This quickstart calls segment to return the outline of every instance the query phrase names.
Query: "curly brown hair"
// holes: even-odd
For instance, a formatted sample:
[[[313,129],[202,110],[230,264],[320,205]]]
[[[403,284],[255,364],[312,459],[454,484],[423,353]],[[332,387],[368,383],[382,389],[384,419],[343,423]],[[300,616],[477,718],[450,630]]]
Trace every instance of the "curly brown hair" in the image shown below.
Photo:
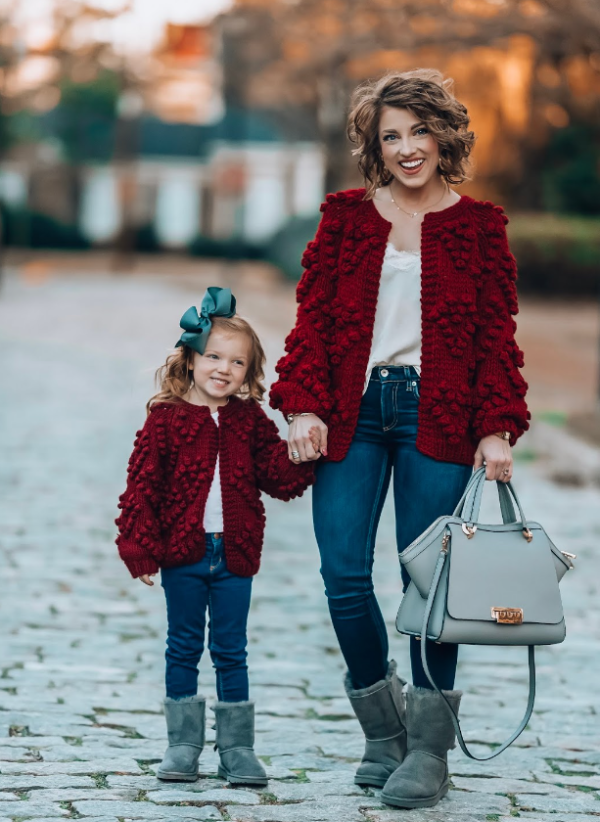
[[[424,123],[439,146],[440,158],[439,172],[449,184],[457,185],[468,180],[469,157],[475,141],[475,134],[468,129],[469,119],[466,107],[456,99],[452,91],[453,81],[434,69],[417,69],[405,72],[391,72],[377,80],[365,82],[356,88],[352,97],[352,107],[349,115],[347,132],[350,140],[358,146],[353,152],[359,158],[358,165],[365,179],[366,199],[371,199],[378,187],[388,185],[393,178],[384,165],[380,147],[379,128],[380,113],[384,106],[409,109]]]
[[[148,414],[152,405],[158,402],[169,402],[185,397],[193,385],[193,364],[194,350],[184,344],[168,356],[166,362],[156,371],[155,380],[159,390],[147,403],[146,408]],[[247,335],[252,343],[246,379],[237,395],[245,399],[252,398],[261,403],[267,388],[263,385],[264,376],[265,354],[257,334],[247,321],[236,315],[230,318],[213,317],[211,331],[216,330]]]

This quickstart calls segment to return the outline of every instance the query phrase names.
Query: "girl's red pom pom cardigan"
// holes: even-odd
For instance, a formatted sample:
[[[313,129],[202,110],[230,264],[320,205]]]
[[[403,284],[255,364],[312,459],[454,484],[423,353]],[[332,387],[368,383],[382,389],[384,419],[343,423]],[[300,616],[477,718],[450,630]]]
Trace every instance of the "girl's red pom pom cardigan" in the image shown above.
[[[422,273],[422,359],[417,450],[436,459],[471,465],[481,437],[508,429],[512,445],[527,428],[530,416],[524,398],[528,387],[520,372],[524,358],[515,341],[517,305],[515,260],[510,252],[505,227],[508,221],[500,207],[465,196],[444,211],[426,213],[422,226],[421,243]],[[306,270],[297,288],[298,313],[296,325],[286,340],[286,354],[277,365],[279,379],[271,388],[270,404],[284,413],[313,412],[329,425],[328,458],[337,461],[344,459],[355,431],[371,345],[381,270],[391,224],[381,216],[371,200],[364,200],[364,188],[328,195],[316,238],[308,245],[302,261]]]
[[[214,423],[208,406],[198,406],[182,401],[155,403],[144,426],[137,434],[128,469],[127,488],[120,498],[117,543],[120,555],[133,577],[154,573],[160,568],[199,562],[205,552],[204,510],[215,469],[218,452],[223,506],[225,556],[227,569],[240,576],[251,576],[258,572],[264,534],[265,516],[260,490],[283,501],[300,495],[314,480],[313,463],[293,464],[288,457],[287,443],[280,438],[276,425],[255,400],[244,400],[231,396],[227,405],[219,408],[219,426]]]

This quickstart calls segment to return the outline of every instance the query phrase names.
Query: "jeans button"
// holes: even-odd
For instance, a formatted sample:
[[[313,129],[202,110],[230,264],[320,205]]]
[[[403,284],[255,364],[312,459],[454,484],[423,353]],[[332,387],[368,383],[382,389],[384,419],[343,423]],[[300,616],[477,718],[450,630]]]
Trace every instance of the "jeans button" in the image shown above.
[[[380,371],[380,375],[385,378],[386,377],[389,375],[389,371],[387,369],[383,369]]]

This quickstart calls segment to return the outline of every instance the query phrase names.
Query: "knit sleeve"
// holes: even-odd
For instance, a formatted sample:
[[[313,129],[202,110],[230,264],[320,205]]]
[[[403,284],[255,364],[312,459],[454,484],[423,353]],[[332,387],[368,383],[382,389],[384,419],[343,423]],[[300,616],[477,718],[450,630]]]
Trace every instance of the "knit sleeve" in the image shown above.
[[[327,270],[331,261],[331,237],[337,226],[331,211],[336,205],[327,203],[323,208],[324,213],[314,240],[309,243],[302,258],[302,265],[306,269],[297,287],[296,297],[298,308],[295,326],[285,340],[285,354],[278,362],[276,368],[279,378],[270,389],[270,406],[281,410],[284,415],[303,412],[312,412],[325,419],[332,408],[332,398],[330,390],[330,365],[325,343],[328,331],[327,310],[330,303],[330,278]]]
[[[259,489],[272,497],[286,501],[302,495],[306,488],[314,482],[314,462],[307,462],[296,465],[289,460],[287,442],[280,437],[276,424],[266,414],[261,407],[256,405],[256,423],[254,433],[254,452],[255,468]]]
[[[162,496],[164,485],[164,454],[166,446],[165,411],[157,408],[148,417],[142,429],[137,432],[133,451],[129,460],[126,490],[119,498],[120,515],[116,520],[119,531],[116,541],[121,558],[134,578],[158,572],[159,566],[155,558],[162,555],[162,540],[158,509]]]
[[[481,319],[477,333],[478,339],[478,360],[475,367],[472,428],[476,440],[506,429],[511,435],[511,446],[529,427],[530,414],[525,401],[525,397],[528,386],[520,371],[524,364],[523,354],[515,340],[516,323],[512,316],[518,314],[518,306],[516,286],[517,272],[516,261],[510,251],[505,226],[508,220],[499,207],[493,207],[484,226],[486,246],[483,256],[482,285],[479,296],[479,315]]]

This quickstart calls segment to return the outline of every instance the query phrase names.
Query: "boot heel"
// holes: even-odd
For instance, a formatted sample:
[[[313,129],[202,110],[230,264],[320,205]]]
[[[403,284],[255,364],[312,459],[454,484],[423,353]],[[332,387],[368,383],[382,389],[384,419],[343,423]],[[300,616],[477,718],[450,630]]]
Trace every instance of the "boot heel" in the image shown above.
[[[388,777],[363,776],[356,774],[353,783],[361,787],[373,787],[382,788],[385,784]]]

